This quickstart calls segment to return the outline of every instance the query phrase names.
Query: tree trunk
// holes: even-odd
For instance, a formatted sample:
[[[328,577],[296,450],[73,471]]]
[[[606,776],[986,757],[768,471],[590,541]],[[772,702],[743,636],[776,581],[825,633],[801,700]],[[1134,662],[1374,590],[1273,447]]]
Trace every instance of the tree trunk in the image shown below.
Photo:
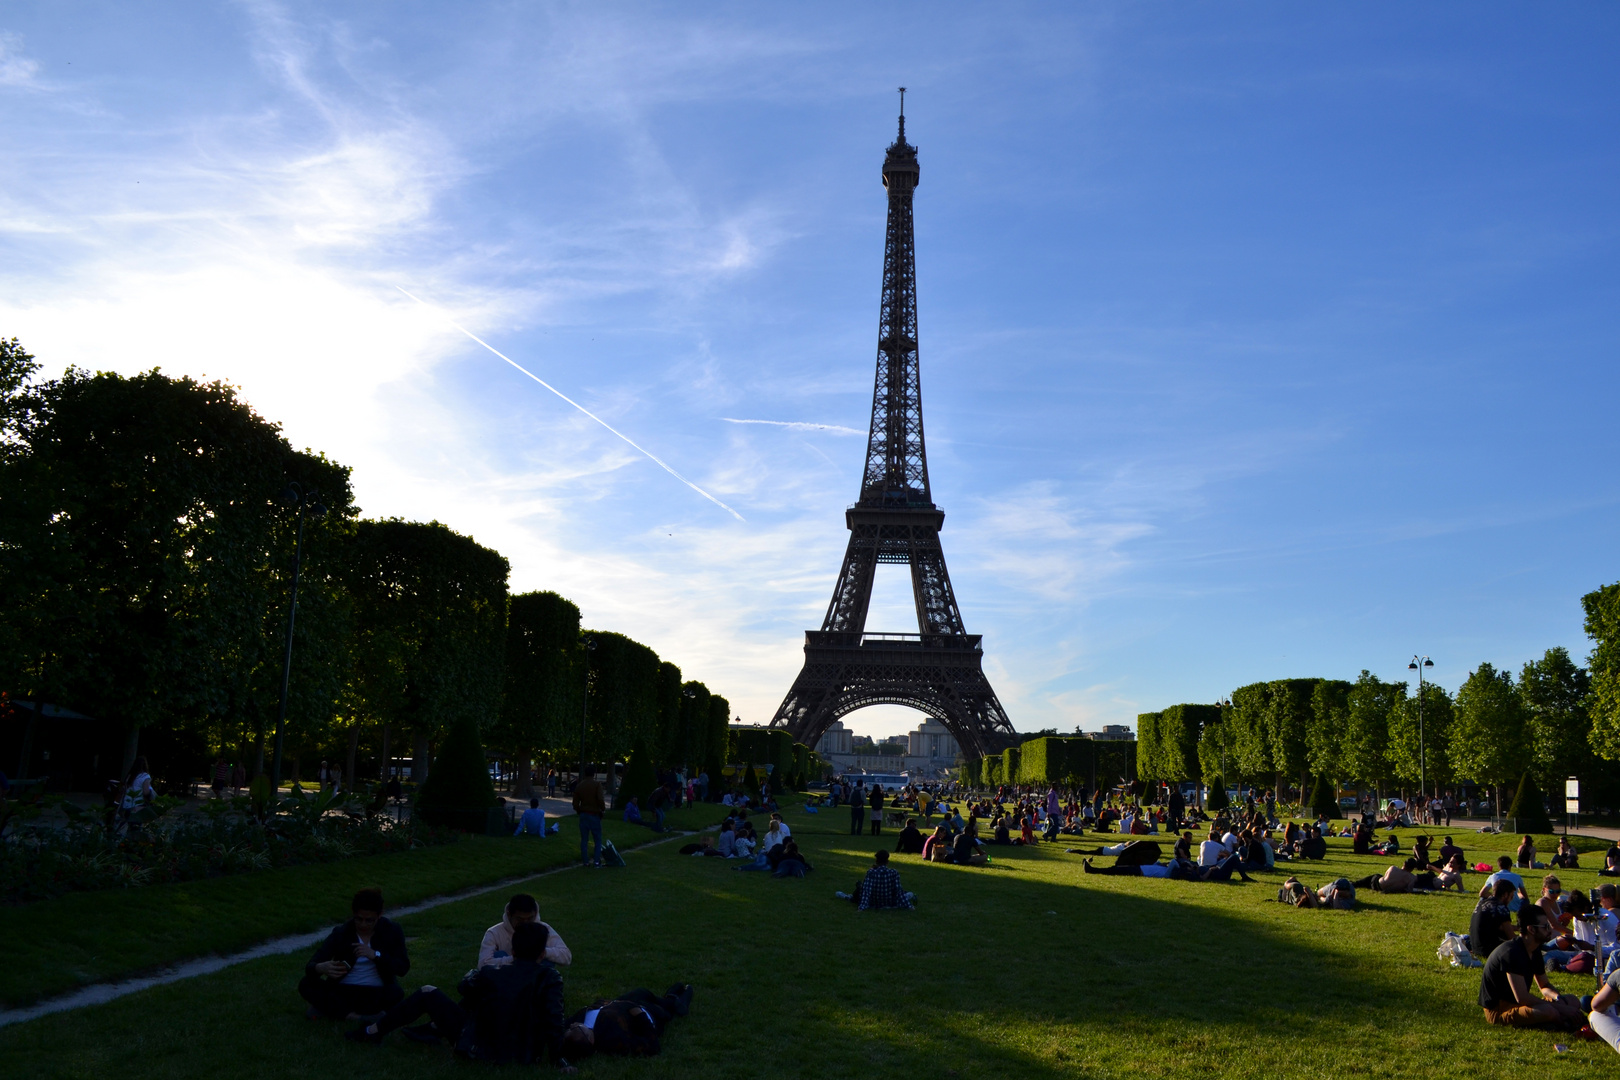
[[[381,740],[381,763],[379,771],[380,782],[386,785],[391,775],[390,746],[390,735],[388,722],[384,721],[382,725]]]
[[[356,763],[358,748],[360,723],[357,717],[351,724],[349,735],[348,751],[344,785],[346,793],[355,791],[356,771]]]
[[[131,725],[127,733],[122,765],[119,776],[120,782],[128,779],[135,760],[138,755],[139,741],[139,726]]]
[[[517,779],[514,793],[516,797],[522,800],[527,800],[533,797],[533,785],[531,777],[532,769],[532,760],[526,753],[516,759]]]
[[[33,743],[40,723],[40,719],[44,707],[43,702],[36,700],[25,730],[22,746],[20,761],[17,771],[17,780],[27,779],[31,760]]]
[[[412,780],[419,785],[426,780],[430,769],[429,754],[429,742],[428,735],[424,732],[418,734],[416,738],[412,772]]]

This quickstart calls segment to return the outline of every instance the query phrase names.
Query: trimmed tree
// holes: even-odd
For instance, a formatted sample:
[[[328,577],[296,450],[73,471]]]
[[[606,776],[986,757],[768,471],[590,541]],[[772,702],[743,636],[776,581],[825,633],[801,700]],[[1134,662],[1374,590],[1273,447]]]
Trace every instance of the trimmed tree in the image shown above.
[[[440,825],[471,833],[484,834],[488,828],[489,811],[498,805],[476,723],[469,719],[463,719],[452,726],[442,743],[428,776],[418,789],[414,813],[427,824]]]
[[[1209,785],[1210,790],[1206,802],[1205,808],[1210,811],[1218,811],[1226,809],[1230,803],[1226,788],[1226,782],[1224,776],[1216,776],[1210,780]]]
[[[1331,820],[1341,817],[1337,795],[1337,785],[1326,777],[1319,774],[1310,797],[1310,808],[1319,818],[1324,816]]]
[[[1550,833],[1553,827],[1546,810],[1542,793],[1536,784],[1531,770],[1526,770],[1521,779],[1513,801],[1506,816],[1514,820],[1514,830],[1520,832]]]
[[[620,785],[615,804],[616,808],[627,806],[631,798],[637,798],[644,808],[649,796],[657,784],[657,776],[653,754],[644,746],[636,746],[627,763],[625,775]]]

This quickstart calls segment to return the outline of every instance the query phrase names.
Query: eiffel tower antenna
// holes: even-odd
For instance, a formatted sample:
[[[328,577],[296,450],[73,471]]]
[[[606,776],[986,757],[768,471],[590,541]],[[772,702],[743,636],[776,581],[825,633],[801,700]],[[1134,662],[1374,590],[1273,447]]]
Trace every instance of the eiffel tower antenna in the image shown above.
[[[945,513],[932,501],[926,458],[920,387],[912,195],[921,179],[916,147],[905,140],[902,89],[898,139],[887,148],[882,170],[888,205],[875,382],[868,444],[859,499],[845,513],[850,542],[820,631],[806,631],[805,664],[771,723],[789,730],[796,741],[812,746],[833,722],[861,707],[883,703],[908,705],[945,723],[969,758],[997,752],[1017,736],[982,669],[982,637],[966,633],[950,581],[939,537]],[[865,626],[877,564],[907,564],[911,570],[918,633],[868,633]]]

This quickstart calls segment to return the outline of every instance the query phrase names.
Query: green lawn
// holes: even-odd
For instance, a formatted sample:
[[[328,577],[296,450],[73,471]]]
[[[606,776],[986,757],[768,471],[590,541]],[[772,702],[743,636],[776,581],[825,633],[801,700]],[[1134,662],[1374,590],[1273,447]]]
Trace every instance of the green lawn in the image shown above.
[[[1282,873],[1250,886],[1085,876],[1061,845],[1001,850],[984,870],[920,864],[914,857],[896,857],[905,884],[921,898],[916,912],[858,912],[830,895],[853,884],[879,840],[846,836],[842,812],[788,816],[817,870],[802,881],[736,872],[727,862],[680,857],[672,844],[629,854],[627,869],[552,874],[530,887],[577,957],[564,972],[570,1008],[629,986],[691,981],[698,989],[692,1016],[675,1022],[657,1061],[591,1061],[584,1071],[597,1076],[728,1078],[821,1076],[1036,1077],[1351,1077],[1525,1070],[1555,1078],[1616,1074],[1620,1057],[1603,1044],[1576,1043],[1566,1056],[1551,1050],[1570,1037],[1486,1028],[1476,1004],[1478,971],[1454,971],[1434,956],[1443,930],[1465,930],[1473,895],[1385,897],[1369,892],[1360,912],[1300,911],[1273,902]],[[467,1076],[468,1065],[395,1036],[381,1050],[345,1043],[336,1024],[306,1021],[294,992],[303,957],[265,959],[102,1006],[0,1030],[0,1056],[12,1076],[81,1078],[135,1066],[160,1075],[282,1078],[334,1074],[365,1077]],[[473,961],[481,932],[501,914],[499,895],[452,903],[405,920],[415,962],[406,985],[453,985]],[[1327,861],[1302,875],[1311,884],[1379,869],[1389,860],[1352,857],[1337,839]],[[1468,835],[1470,858],[1498,855],[1508,843]],[[1599,880],[1590,869],[1563,873],[1567,886],[1586,889]],[[1590,992],[1592,980],[1554,976],[1565,989]]]
[[[319,929],[344,911],[347,898],[362,885],[380,885],[390,904],[402,905],[563,865],[578,859],[578,832],[573,819],[563,819],[562,833],[544,840],[475,837],[450,845],[166,885],[78,893],[25,905],[0,908],[0,940],[6,942],[0,972],[0,1006],[25,1004],[94,982],[125,977],[193,957],[235,952],[271,938]],[[620,848],[659,838],[647,829],[608,820],[603,833]],[[714,808],[702,807],[669,814],[670,828],[699,828],[724,816]]]

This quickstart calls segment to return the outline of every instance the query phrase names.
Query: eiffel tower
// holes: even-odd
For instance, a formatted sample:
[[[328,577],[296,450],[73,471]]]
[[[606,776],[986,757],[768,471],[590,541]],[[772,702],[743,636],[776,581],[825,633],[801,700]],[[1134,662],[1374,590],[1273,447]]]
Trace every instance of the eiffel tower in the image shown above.
[[[925,453],[919,367],[912,194],[919,181],[918,149],[906,142],[902,93],[898,139],[887,149],[882,171],[888,210],[875,385],[868,445],[859,501],[845,512],[850,541],[821,630],[806,631],[805,663],[770,725],[787,729],[796,741],[812,746],[836,719],[873,703],[907,705],[945,723],[969,759],[998,751],[1017,737],[982,668],[981,636],[966,634],[948,574],[939,536],[945,513],[932,502]],[[875,570],[879,562],[910,566],[919,633],[872,633],[865,630]]]

